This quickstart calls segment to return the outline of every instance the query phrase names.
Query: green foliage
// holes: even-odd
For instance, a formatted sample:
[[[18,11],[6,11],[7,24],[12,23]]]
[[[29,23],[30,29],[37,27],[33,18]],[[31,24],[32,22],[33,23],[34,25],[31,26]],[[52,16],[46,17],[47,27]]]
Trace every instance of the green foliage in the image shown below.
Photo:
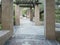
[[[57,41],[60,42],[60,38],[56,38]]]
[[[22,12],[23,15],[27,13],[26,12],[28,11],[24,10]]]
[[[59,23],[60,23],[60,14],[56,14],[56,22]]]
[[[55,13],[58,14],[60,14],[60,9],[56,9]]]
[[[0,23],[0,30],[2,30],[2,25]]]
[[[57,23],[60,23],[60,9],[58,7],[55,11],[56,18],[55,18]]]

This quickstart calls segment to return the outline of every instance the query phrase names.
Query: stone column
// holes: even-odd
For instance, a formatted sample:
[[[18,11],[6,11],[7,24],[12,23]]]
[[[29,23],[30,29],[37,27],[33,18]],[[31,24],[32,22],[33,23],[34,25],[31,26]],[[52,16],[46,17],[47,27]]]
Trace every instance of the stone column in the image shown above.
[[[36,25],[40,25],[40,19],[39,16],[40,18],[39,11],[39,5],[35,5],[35,23]]]
[[[30,9],[28,9],[27,12],[27,16],[26,17],[30,19]]]
[[[1,21],[2,9],[1,4],[0,6],[0,23],[1,25]]]
[[[55,0],[45,0],[44,11],[44,18],[45,22],[44,20],[45,25],[44,23],[45,27],[45,34],[47,35],[45,35],[47,39],[56,39],[55,34],[55,11],[54,13],[55,9],[55,5],[54,7],[55,3]]]
[[[15,5],[15,22],[16,26],[19,26],[20,24],[20,9],[19,5]]]
[[[23,18],[22,13],[22,8],[20,6],[20,19]]]
[[[30,21],[33,21],[33,17],[32,8],[30,8]]]
[[[28,14],[29,16],[29,11],[27,9],[27,16],[25,17],[29,18],[29,17]]]
[[[28,14],[30,20],[30,9],[28,9]]]
[[[13,32],[13,0],[1,0],[2,2],[2,18],[1,16],[2,20],[2,29],[5,30],[9,30]]]
[[[28,9],[26,13],[26,18],[28,18]]]

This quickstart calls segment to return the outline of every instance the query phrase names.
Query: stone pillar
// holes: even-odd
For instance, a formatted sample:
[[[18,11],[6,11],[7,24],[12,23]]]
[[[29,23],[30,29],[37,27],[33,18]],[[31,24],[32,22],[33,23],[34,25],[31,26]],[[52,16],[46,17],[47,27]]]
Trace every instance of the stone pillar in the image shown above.
[[[26,13],[26,18],[28,18],[28,9]]]
[[[1,25],[1,20],[2,8],[0,4],[0,6],[0,23]]]
[[[39,5],[35,5],[35,23],[36,25],[40,25],[40,19],[39,16],[40,18],[39,11]]]
[[[33,17],[32,8],[30,8],[30,21],[33,21]]]
[[[55,3],[55,0],[45,0],[44,11],[44,21],[45,25],[44,23],[45,27],[45,31],[46,33],[45,34],[47,35],[45,35],[47,39],[56,39],[55,34],[55,11],[54,13],[55,9],[55,5],[54,7]]]
[[[30,9],[28,9],[28,14],[30,20]]]
[[[30,19],[30,9],[28,9],[27,12],[27,16],[26,17]]]
[[[15,5],[15,22],[16,26],[20,25],[20,9],[19,5]]]
[[[22,8],[20,6],[20,18],[23,18],[22,13]]]
[[[2,2],[2,18],[1,16],[2,20],[2,29],[5,30],[9,30],[13,32],[13,0],[1,0]]]
[[[27,16],[25,17],[29,18],[29,11],[27,9]]]

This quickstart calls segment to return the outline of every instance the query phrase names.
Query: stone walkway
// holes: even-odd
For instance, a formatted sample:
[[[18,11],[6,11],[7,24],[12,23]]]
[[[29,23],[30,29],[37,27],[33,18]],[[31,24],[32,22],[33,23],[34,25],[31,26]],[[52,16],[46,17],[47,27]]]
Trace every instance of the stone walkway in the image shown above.
[[[5,45],[60,45],[57,41],[51,40],[49,40],[45,39],[44,32],[44,26],[35,26],[34,22],[30,22],[29,19],[23,18],[22,20],[21,18],[21,22],[20,26],[15,26],[14,29],[14,34],[12,38],[7,41]]]

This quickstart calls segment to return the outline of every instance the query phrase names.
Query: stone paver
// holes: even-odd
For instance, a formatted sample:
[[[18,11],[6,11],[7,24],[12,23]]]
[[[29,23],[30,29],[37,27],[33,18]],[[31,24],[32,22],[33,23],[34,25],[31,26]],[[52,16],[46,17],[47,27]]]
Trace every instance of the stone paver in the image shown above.
[[[45,39],[44,33],[44,29],[43,26],[35,26],[34,22],[30,22],[29,19],[23,18],[21,21],[21,25],[19,26],[15,26],[14,29],[14,34],[12,38],[7,41],[5,45],[58,45],[58,43],[57,42],[53,40],[49,40]]]

